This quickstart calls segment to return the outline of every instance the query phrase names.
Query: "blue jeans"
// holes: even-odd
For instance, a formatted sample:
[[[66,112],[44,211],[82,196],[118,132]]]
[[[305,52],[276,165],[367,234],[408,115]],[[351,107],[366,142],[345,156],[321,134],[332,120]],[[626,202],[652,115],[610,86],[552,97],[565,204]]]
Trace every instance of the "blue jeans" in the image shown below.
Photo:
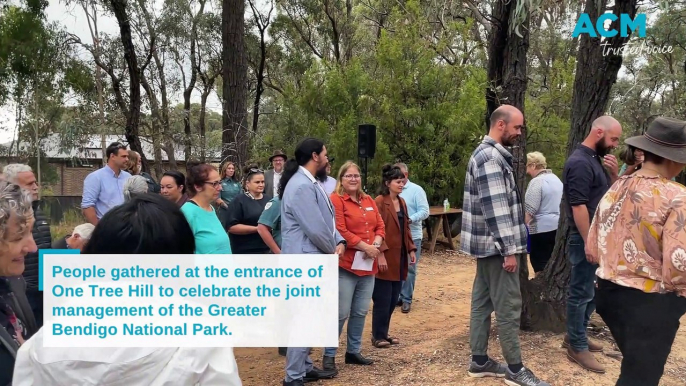
[[[588,342],[586,332],[591,314],[595,311],[595,282],[596,272],[598,265],[589,263],[586,259],[584,242],[580,234],[576,233],[571,233],[567,243],[568,257],[571,268],[571,275],[567,303],[567,330],[571,346],[576,352],[581,351],[588,350]]]
[[[406,280],[402,282],[402,287],[401,291],[400,300],[405,303],[412,303],[413,294],[414,290],[417,272],[417,266],[419,263],[421,252],[421,247],[422,239],[414,239],[413,241],[417,249],[416,254],[416,264],[410,264]]]
[[[359,276],[339,267],[339,338],[346,320],[348,321],[347,332],[347,353],[358,354],[361,349],[361,341],[366,317],[371,303],[375,280],[375,275]],[[329,347],[324,349],[324,356],[335,358],[337,347]]]

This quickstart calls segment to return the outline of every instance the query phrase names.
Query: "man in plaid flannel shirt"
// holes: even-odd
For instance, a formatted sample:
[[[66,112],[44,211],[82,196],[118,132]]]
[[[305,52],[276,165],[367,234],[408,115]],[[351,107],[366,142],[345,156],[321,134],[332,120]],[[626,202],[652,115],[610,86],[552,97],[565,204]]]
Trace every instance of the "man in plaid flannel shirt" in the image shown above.
[[[468,374],[473,377],[504,377],[507,384],[514,386],[551,386],[536,377],[531,371],[523,366],[518,334],[519,330],[522,305],[519,282],[519,255],[526,253],[527,236],[521,199],[513,172],[513,157],[503,146],[512,146],[521,134],[524,118],[520,110],[510,105],[503,105],[494,111],[490,118],[490,131],[472,154],[468,166],[465,181],[461,241],[461,249],[477,259],[477,271],[473,286],[470,329],[470,340],[472,359]],[[487,353],[492,311],[497,313],[497,326],[503,354],[508,366],[503,365],[488,357]]]

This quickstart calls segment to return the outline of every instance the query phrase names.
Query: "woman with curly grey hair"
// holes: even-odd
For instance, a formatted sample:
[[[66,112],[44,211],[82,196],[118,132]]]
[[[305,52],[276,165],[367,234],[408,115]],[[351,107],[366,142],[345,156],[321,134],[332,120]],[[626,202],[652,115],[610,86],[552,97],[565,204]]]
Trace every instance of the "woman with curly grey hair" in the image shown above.
[[[7,385],[12,383],[14,365],[17,352],[19,348],[36,330],[35,320],[24,291],[25,284],[21,276],[24,271],[24,258],[29,253],[37,251],[37,247],[33,239],[32,232],[34,217],[32,206],[32,199],[29,193],[18,186],[4,181],[0,181],[0,385]]]

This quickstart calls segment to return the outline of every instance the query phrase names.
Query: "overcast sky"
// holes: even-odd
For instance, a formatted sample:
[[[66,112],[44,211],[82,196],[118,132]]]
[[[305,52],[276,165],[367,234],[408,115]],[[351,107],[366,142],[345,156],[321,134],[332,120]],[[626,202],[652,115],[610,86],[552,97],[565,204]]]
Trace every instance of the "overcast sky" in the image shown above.
[[[92,43],[91,35],[89,29],[87,19],[82,8],[76,5],[66,6],[62,1],[54,0],[50,0],[48,8],[46,12],[47,17],[50,22],[56,22],[63,26],[66,30],[79,36],[84,43]],[[16,132],[16,104],[9,103],[4,106],[0,106],[0,143],[5,143],[14,139]],[[115,18],[98,15],[98,26],[99,32],[112,35],[118,34],[118,26]],[[208,109],[217,111],[221,111],[221,104],[216,94],[215,92],[208,100]],[[170,96],[171,104],[182,103],[182,95]],[[200,102],[200,97],[197,91],[192,98],[192,102]],[[10,3],[19,3],[15,0]]]

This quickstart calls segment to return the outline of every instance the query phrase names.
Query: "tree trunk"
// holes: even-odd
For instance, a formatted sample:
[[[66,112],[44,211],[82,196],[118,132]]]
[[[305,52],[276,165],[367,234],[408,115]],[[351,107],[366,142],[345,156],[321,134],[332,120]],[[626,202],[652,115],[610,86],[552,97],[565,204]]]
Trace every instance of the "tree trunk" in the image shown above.
[[[611,88],[616,81],[618,72],[622,64],[622,56],[610,51],[603,57],[604,48],[599,38],[591,38],[585,34],[581,38],[577,59],[571,118],[571,126],[567,148],[568,157],[588,134],[593,121],[604,114],[609,101]],[[570,276],[570,268],[567,262],[566,241],[569,234],[566,205],[564,197],[561,206],[561,217],[554,250],[551,258],[545,269],[532,281],[524,283],[522,287],[527,289],[526,294],[522,293],[523,303],[522,328],[526,329],[565,332],[567,290]],[[633,19],[637,12],[637,0],[614,0],[613,13],[618,16],[617,21],[613,22],[611,28],[619,29],[619,15],[626,13]],[[585,12],[594,20],[607,9],[607,0],[586,0]],[[617,35],[607,40],[609,47],[618,48],[625,44],[629,38]]]
[[[147,159],[141,145],[138,126],[140,119],[141,96],[140,89],[140,72],[134,45],[132,39],[131,27],[128,14],[126,8],[127,0],[110,0],[111,7],[119,25],[122,45],[124,50],[124,56],[127,64],[130,84],[129,103],[125,132],[125,137],[131,149],[139,153],[141,158],[142,167],[142,171],[149,172],[149,168]]]
[[[249,134],[246,126],[247,114],[247,60],[244,42],[244,24],[245,4],[244,0],[223,0],[222,19],[222,40],[223,46],[222,55],[223,99],[222,161],[230,160],[240,165],[247,160]]]
[[[212,90],[215,77],[210,80],[205,86],[202,92],[201,97],[201,102],[199,122],[198,127],[199,127],[200,141],[200,156],[201,162],[206,162],[207,147],[206,138],[206,114],[207,108],[206,108],[208,96]]]

